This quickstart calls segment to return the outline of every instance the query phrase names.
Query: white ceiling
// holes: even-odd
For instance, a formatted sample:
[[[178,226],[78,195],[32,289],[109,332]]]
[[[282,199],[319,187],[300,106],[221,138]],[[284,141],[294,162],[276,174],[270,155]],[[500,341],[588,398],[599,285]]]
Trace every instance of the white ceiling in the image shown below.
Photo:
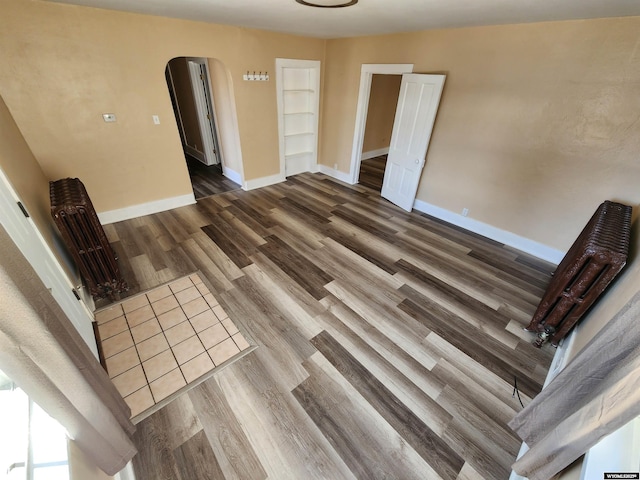
[[[177,18],[248,27],[323,38],[332,38],[424,30],[428,29],[575,19],[640,15],[640,0],[360,0],[358,4],[345,8],[326,9],[303,6],[292,0],[48,0],[58,2]]]

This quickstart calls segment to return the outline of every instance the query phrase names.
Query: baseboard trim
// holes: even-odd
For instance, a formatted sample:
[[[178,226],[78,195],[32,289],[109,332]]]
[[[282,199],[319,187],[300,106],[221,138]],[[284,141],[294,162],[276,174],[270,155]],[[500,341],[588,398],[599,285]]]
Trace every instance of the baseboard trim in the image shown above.
[[[202,163],[206,165],[206,160],[203,152],[201,152],[190,146],[185,144],[186,145],[183,145],[186,152],[187,153],[191,156],[198,160]]]
[[[279,183],[284,181],[287,179],[283,174],[279,173],[274,175],[248,180],[243,182],[242,187],[243,190],[247,191]]]
[[[98,213],[99,221],[104,225],[164,211],[196,203],[196,201],[193,193],[183,195],[130,206],[124,208]]]
[[[365,160],[377,157],[383,155],[388,154],[389,152],[389,147],[384,147],[386,148],[383,148],[362,153],[361,160]]]
[[[353,185],[352,179],[350,174],[331,168],[321,164],[319,164],[318,167],[319,172],[351,185]]]
[[[455,213],[420,200],[415,200],[413,208],[418,211],[435,217],[439,219],[486,237],[546,261],[557,264],[563,259],[566,252],[554,249],[550,247],[487,224]]]
[[[238,185],[242,185],[242,179],[241,174],[223,165],[222,167],[224,176],[228,178],[230,180],[238,184]]]

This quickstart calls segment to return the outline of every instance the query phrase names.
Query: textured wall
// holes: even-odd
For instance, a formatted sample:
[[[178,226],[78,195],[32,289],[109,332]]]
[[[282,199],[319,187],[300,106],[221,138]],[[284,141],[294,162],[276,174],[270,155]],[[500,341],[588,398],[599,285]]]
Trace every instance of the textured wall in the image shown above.
[[[640,161],[640,94],[640,17],[453,29],[383,36],[332,40],[327,43],[321,164],[331,166],[337,161],[341,171],[349,171],[361,63],[414,63],[415,73],[443,73],[448,75],[417,198],[456,213],[467,207],[471,218],[563,251],[568,248],[597,206],[606,198],[634,205],[640,204]]]

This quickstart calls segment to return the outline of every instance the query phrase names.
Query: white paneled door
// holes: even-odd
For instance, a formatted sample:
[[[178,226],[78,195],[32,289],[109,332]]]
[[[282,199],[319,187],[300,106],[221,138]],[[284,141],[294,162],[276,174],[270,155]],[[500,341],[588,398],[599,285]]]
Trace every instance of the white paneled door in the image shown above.
[[[93,317],[87,308],[73,293],[73,286],[41,235],[30,217],[26,217],[20,206],[17,194],[2,171],[0,169],[0,223],[34,269],[44,284],[51,292],[53,296],[97,358],[98,353],[92,325]]]
[[[410,212],[414,203],[432,132],[445,80],[445,75],[409,74],[404,74],[402,80],[387,162],[384,177],[381,195],[393,203]]]

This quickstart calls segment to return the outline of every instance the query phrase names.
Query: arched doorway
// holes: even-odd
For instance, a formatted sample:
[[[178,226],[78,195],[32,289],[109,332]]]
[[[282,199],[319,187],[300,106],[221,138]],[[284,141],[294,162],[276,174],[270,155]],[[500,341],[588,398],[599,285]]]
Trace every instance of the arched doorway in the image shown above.
[[[165,71],[166,80],[194,192],[196,199],[210,195],[240,188],[243,182],[242,163],[232,82],[227,68],[218,59],[193,57],[176,57],[168,62]]]

